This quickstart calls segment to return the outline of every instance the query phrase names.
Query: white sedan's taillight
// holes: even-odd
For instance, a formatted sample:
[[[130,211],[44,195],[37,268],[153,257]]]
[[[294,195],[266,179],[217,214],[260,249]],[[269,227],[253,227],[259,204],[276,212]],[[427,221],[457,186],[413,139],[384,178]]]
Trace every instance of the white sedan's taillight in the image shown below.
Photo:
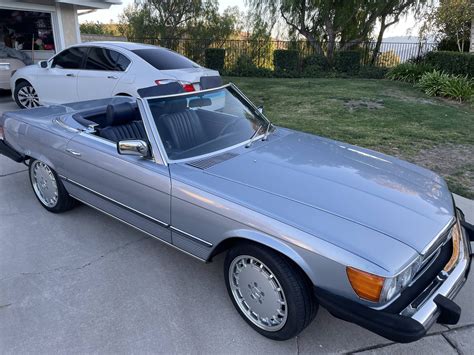
[[[196,91],[196,90],[193,84],[189,82],[182,81],[178,81],[179,84],[182,85],[183,88],[185,92],[191,92]],[[158,85],[168,84],[176,81],[168,79],[164,79],[162,80],[155,80],[155,83]]]

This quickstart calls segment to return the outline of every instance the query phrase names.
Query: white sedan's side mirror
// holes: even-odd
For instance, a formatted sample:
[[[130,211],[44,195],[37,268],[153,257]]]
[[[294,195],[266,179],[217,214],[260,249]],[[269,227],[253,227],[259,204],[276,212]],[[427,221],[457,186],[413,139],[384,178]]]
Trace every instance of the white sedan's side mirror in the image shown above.
[[[41,61],[38,63],[38,64],[40,68],[48,68],[48,62],[45,60]]]
[[[129,155],[146,157],[150,157],[150,151],[148,145],[145,141],[141,140],[122,140],[117,143],[117,152],[122,155]]]

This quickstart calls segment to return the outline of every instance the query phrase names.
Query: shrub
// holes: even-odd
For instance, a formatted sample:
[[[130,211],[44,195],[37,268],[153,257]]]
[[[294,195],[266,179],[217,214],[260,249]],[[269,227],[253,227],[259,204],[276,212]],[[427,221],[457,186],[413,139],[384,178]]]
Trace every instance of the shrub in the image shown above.
[[[341,52],[336,52],[334,62],[335,67],[336,71],[349,74],[356,74],[359,72],[360,68],[361,55],[360,51],[339,51]]]
[[[384,79],[387,74],[389,69],[384,67],[380,67],[371,65],[366,65],[368,66],[362,66],[359,71],[359,77],[367,79]]]
[[[225,57],[225,49],[219,48],[207,48],[205,51],[205,66],[208,68],[220,71],[222,71],[224,67]]]
[[[275,50],[273,53],[273,60],[275,72],[282,73],[288,72],[293,73],[298,71],[298,59],[299,55],[298,51],[294,50]]]
[[[450,74],[474,77],[474,56],[469,53],[452,52],[442,51],[437,52],[430,52],[426,54],[424,62],[427,64],[440,71]]]
[[[255,77],[269,77],[273,76],[273,72],[269,69],[265,68],[258,68],[255,64],[250,56],[246,54],[243,54],[238,57],[236,62],[232,69],[224,74],[232,76]]]
[[[444,85],[446,81],[449,77],[449,75],[435,70],[431,72],[424,73],[418,82],[417,87],[421,88],[427,95],[432,96],[439,96]]]
[[[473,81],[466,76],[456,76],[452,75],[444,82],[440,92],[443,96],[458,100],[459,102],[465,101],[469,101],[473,99],[474,93],[474,85]]]
[[[433,72],[425,73],[421,78],[417,86],[421,88],[428,96],[443,96],[457,100],[461,102],[471,100],[474,94],[474,82],[466,76],[465,77],[461,76],[453,75],[448,74],[434,70]]]
[[[403,63],[389,70],[386,76],[388,79],[395,80],[403,81],[413,83],[417,83],[424,73],[434,70],[431,66],[424,64]]]
[[[310,69],[310,71],[321,71],[319,72],[329,71],[331,68],[330,64],[327,58],[323,55],[318,54],[314,54],[308,56],[303,59],[302,64],[302,68],[303,72],[308,69]]]

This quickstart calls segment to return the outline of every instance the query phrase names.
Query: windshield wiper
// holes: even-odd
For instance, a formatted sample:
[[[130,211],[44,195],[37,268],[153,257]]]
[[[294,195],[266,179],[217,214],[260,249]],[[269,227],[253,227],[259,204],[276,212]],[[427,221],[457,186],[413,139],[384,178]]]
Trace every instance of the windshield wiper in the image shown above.
[[[269,122],[268,121],[267,127],[265,131],[264,136],[262,139],[262,141],[266,141],[268,137],[268,136],[270,133],[270,131],[273,126],[273,124]]]
[[[244,147],[249,148],[256,139],[257,136],[260,131],[263,127],[263,124],[260,124],[258,128],[255,131],[250,138],[250,140],[246,145],[246,146]]]

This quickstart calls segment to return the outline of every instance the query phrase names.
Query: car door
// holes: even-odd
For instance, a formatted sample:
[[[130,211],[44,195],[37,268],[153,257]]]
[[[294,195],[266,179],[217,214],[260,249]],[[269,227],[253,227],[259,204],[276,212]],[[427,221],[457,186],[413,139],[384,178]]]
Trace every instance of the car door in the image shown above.
[[[78,101],[77,90],[77,76],[84,60],[87,51],[87,47],[71,47],[61,52],[51,59],[48,68],[40,69],[35,77],[35,82],[32,83],[36,90],[40,99],[43,104],[57,104]]]
[[[117,84],[124,74],[130,62],[127,57],[116,51],[107,48],[97,47],[90,47],[85,62],[83,70],[80,70],[78,76],[78,92],[79,100],[86,100],[110,97],[114,95],[114,89]]]
[[[65,182],[68,192],[77,199],[142,230],[171,244],[171,233],[168,227],[171,223],[170,208],[170,195],[171,185],[168,167],[151,159],[135,156],[118,155],[116,143],[87,132],[83,132],[73,137],[68,143],[66,150],[69,157],[65,163]]]

